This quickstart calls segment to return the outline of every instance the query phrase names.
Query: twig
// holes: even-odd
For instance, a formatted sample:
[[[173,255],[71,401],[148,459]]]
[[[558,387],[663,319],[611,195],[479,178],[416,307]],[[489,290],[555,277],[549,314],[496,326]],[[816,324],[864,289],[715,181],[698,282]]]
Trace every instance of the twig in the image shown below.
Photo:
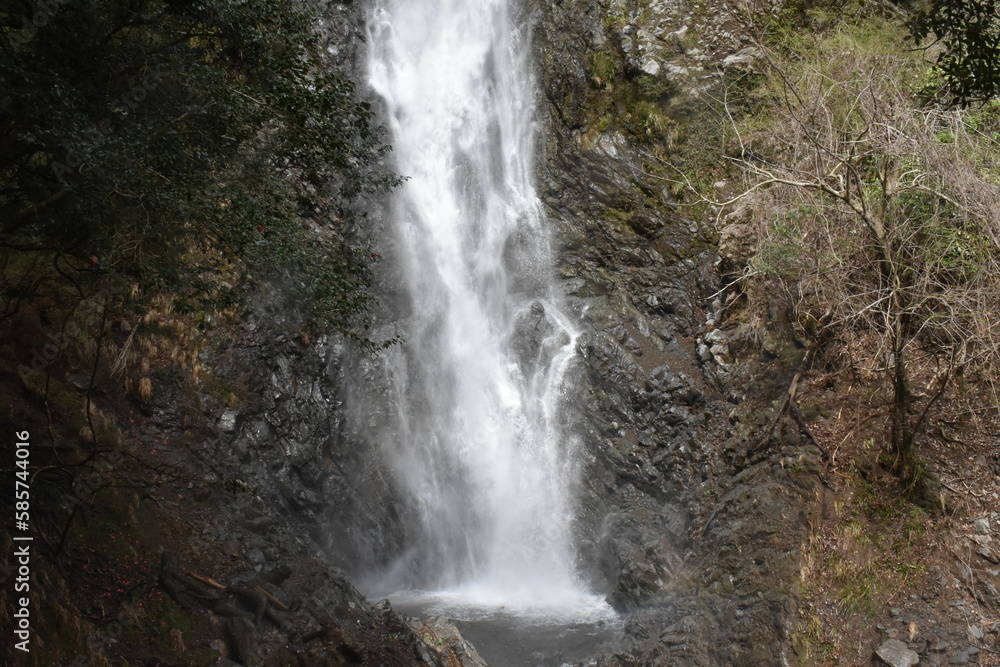
[[[122,346],[121,350],[112,364],[110,370],[112,377],[116,377],[125,369],[126,365],[128,352],[135,335],[138,328],[138,325],[132,327],[131,332]]]
[[[91,375],[85,397],[85,414],[94,442],[94,451],[96,451],[98,438],[93,419],[92,398],[94,387],[101,356],[104,339],[104,334],[108,319],[108,302],[106,297],[102,309],[102,316],[96,342],[96,347],[94,359],[91,370]]]
[[[204,584],[216,589],[225,591],[226,587],[210,578],[204,577],[190,571],[184,571],[188,576]]]
[[[276,598],[260,586],[258,585],[254,588],[266,597],[274,606],[282,611],[288,612],[290,609],[289,607],[281,602]]]
[[[806,352],[789,386],[782,404],[760,441],[748,450],[746,455],[748,459],[759,451],[771,440],[773,432],[783,415],[791,406],[793,415],[797,424],[813,444],[817,446],[823,454],[824,460],[830,460],[830,453],[818,443],[806,425],[794,403],[799,383],[806,369],[814,356],[818,346],[818,336]],[[820,323],[827,321],[832,312],[829,308],[820,319]]]
[[[803,433],[816,448],[820,450],[823,456],[824,460],[830,460],[830,452],[818,442],[814,436],[811,430],[806,423],[798,407],[791,401],[789,408],[793,417]]]

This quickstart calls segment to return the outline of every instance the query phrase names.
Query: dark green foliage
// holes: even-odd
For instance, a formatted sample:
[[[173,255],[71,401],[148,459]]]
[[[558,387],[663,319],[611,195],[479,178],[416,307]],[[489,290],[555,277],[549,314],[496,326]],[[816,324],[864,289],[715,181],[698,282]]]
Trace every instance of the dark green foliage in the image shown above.
[[[971,103],[989,100],[1000,95],[1000,0],[930,0],[929,5],[915,15],[911,23],[911,32],[919,43],[931,35],[944,46],[944,51],[938,56],[937,63],[947,83],[951,102],[965,106]]]
[[[56,252],[67,258],[64,265],[114,277],[122,285],[176,292],[181,308],[223,304],[237,295],[234,285],[276,272],[290,273],[319,316],[342,326],[367,307],[369,253],[349,247],[343,240],[358,221],[351,204],[359,197],[391,187],[395,179],[374,168],[386,150],[369,107],[358,101],[352,82],[330,67],[311,29],[315,19],[292,0],[52,0],[43,3],[9,2],[0,13],[0,248],[5,252]]]

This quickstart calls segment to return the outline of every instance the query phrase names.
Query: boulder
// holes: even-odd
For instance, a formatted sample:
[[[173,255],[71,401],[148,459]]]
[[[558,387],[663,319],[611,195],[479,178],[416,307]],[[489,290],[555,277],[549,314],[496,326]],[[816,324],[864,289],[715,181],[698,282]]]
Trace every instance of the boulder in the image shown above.
[[[909,648],[904,642],[894,639],[890,639],[883,642],[875,651],[875,656],[883,662],[892,667],[911,667],[919,663],[919,657],[917,653]]]
[[[437,653],[441,663],[450,667],[489,667],[485,661],[476,650],[463,636],[453,622],[446,618],[438,617],[433,617],[424,621],[415,621],[410,625],[419,638],[430,648]]]

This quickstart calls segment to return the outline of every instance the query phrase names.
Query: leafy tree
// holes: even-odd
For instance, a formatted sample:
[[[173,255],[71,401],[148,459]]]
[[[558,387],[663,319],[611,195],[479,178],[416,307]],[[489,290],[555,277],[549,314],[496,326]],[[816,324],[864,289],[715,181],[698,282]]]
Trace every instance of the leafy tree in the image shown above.
[[[377,167],[387,149],[369,106],[358,100],[353,83],[329,64],[313,30],[317,18],[293,0],[51,0],[6,3],[0,13],[0,247],[5,252],[46,252],[62,258],[63,266],[113,276],[117,283],[177,292],[179,305],[198,307],[234,298],[241,280],[261,278],[279,268],[292,272],[320,316],[343,327],[368,307],[369,254],[345,241],[359,221],[354,201],[392,186],[395,180]]]
[[[1000,0],[930,0],[911,20],[911,34],[920,43],[931,35],[945,47],[937,59],[937,64],[944,76],[953,102],[962,105],[988,100],[1000,96]]]

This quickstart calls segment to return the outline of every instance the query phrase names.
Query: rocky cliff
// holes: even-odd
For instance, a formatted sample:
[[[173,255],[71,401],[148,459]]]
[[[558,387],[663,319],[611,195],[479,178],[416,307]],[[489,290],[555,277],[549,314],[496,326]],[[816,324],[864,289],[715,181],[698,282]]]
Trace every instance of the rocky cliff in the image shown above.
[[[746,337],[724,285],[740,250],[720,242],[714,211],[682,201],[664,166],[665,159],[715,135],[705,102],[728,73],[750,67],[756,53],[743,42],[725,5],[639,0],[563,0],[524,3],[534,31],[541,129],[537,189],[554,232],[558,276],[570,310],[584,328],[571,383],[581,396],[568,418],[585,451],[575,530],[582,572],[626,619],[623,643],[593,660],[602,667],[650,665],[782,665],[811,659],[795,647],[811,536],[830,502],[821,452],[792,420],[771,421],[806,353],[777,307],[761,316],[756,338]],[[478,665],[482,661],[453,625],[441,619],[409,623],[386,603],[373,605],[356,590],[397,558],[415,519],[397,491],[375,435],[386,416],[375,411],[348,415],[351,406],[389,404],[373,399],[393,391],[384,353],[365,353],[341,335],[315,332],[278,280],[252,294],[245,307],[200,321],[164,310],[153,313],[163,335],[152,344],[149,392],[122,390],[112,358],[87,369],[83,354],[68,353],[50,367],[50,380],[4,375],[7,425],[39,424],[37,455],[40,512],[45,523],[44,560],[36,566],[37,645],[30,664],[133,664]],[[337,62],[357,69],[364,38],[362,3],[330,2],[326,39]],[[387,339],[404,330],[405,311],[393,289],[399,279],[389,262],[381,267],[382,304],[372,338]],[[100,322],[115,350],[127,349],[134,321]],[[388,235],[379,202],[369,202],[366,233],[375,241]],[[545,311],[538,309],[519,344],[528,349],[545,329]],[[939,653],[970,656],[951,630]],[[938,593],[906,604],[933,617]],[[984,568],[957,570],[970,589]],[[63,321],[63,314],[39,317],[39,330]],[[975,542],[990,554],[988,521]],[[93,401],[101,418],[79,418]],[[940,596],[953,585],[940,569]],[[89,327],[100,318],[96,304],[90,304]],[[194,359],[179,363],[171,345]],[[906,637],[905,630],[889,628],[885,636]],[[9,622],[10,590],[1,599]]]
[[[678,45],[675,38],[696,27],[682,7],[665,3],[563,2],[540,6],[536,40],[547,132],[539,189],[562,246],[558,271],[590,331],[580,350],[585,362],[581,384],[587,391],[577,419],[586,431],[588,462],[580,524],[596,576],[618,608],[632,612],[625,631],[632,648],[607,664],[782,664],[787,658],[788,635],[796,604],[794,588],[808,513],[820,481],[815,469],[819,453],[792,440],[775,448],[775,455],[754,465],[737,467],[733,452],[745,445],[753,416],[739,402],[748,392],[770,401],[779,391],[780,381],[747,386],[743,375],[732,376],[711,220],[688,215],[656,172],[648,134],[637,126],[637,102],[626,95],[629,86],[642,86],[667,114],[690,104],[692,91],[719,79],[723,58],[739,50],[739,42]],[[783,358],[756,367],[755,374],[786,376],[797,359],[793,344]],[[701,53],[697,77],[678,64]],[[619,116],[612,124],[593,112],[602,107]],[[679,111],[663,121],[678,126],[685,116]]]

